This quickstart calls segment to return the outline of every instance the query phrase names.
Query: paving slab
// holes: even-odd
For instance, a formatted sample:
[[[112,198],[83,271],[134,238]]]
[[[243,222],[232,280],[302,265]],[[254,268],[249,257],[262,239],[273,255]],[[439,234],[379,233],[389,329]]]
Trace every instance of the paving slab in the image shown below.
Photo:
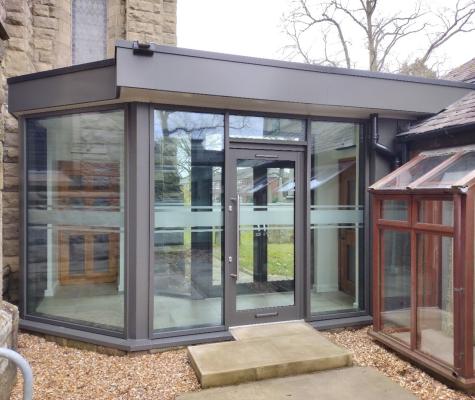
[[[203,388],[230,385],[259,380],[302,374],[331,369],[352,366],[352,356],[351,352],[334,344],[309,326],[311,329],[286,327],[287,331],[276,335],[242,334],[241,339],[233,342],[215,343],[188,347],[189,358]],[[274,324],[277,329],[279,324]]]
[[[274,379],[218,388],[214,388],[178,396],[177,400],[304,400],[320,399],[331,400],[414,400],[418,398],[372,367],[352,367],[311,374]]]

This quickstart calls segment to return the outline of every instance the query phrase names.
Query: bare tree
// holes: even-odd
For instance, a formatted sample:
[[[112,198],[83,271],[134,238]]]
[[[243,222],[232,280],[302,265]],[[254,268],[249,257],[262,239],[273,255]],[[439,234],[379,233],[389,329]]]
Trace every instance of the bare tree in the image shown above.
[[[406,71],[417,73],[421,71],[429,75],[428,64],[435,51],[456,35],[474,30],[475,0],[457,0],[451,8],[445,8],[434,11],[424,6],[421,0],[415,1],[411,10],[391,12],[383,9],[383,0],[328,0],[324,1],[304,0],[294,0],[292,9],[284,16],[283,23],[291,42],[284,50],[289,58],[301,57],[306,62],[334,66],[356,67],[356,55],[365,50],[367,57],[367,68],[372,71],[387,71],[395,64],[404,65]],[[410,48],[409,40],[417,36],[416,42],[423,40],[424,49],[410,49],[419,54],[410,59],[406,50],[404,63],[397,62],[396,48],[404,44]]]

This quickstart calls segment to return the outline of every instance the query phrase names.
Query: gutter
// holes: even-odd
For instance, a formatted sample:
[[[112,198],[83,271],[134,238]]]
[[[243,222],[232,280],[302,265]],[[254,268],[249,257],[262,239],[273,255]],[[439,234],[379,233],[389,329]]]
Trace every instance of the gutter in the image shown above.
[[[401,143],[406,142],[410,142],[420,140],[425,140],[437,137],[444,136],[449,136],[454,134],[463,133],[475,130],[475,122],[469,122],[469,123],[450,126],[427,131],[418,133],[407,134],[407,133],[397,135],[396,140]]]
[[[370,114],[371,128],[371,148],[377,153],[387,160],[390,161],[393,168],[394,169],[398,168],[401,164],[401,160],[398,154],[392,150],[388,147],[384,145],[379,142],[379,118],[378,114]]]

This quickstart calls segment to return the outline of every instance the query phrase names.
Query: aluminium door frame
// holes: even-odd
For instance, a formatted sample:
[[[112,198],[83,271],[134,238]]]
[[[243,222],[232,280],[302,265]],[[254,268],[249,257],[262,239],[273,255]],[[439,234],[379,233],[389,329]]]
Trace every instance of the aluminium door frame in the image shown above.
[[[225,190],[224,217],[225,235],[224,274],[223,281],[225,290],[224,295],[224,315],[225,327],[257,323],[263,323],[302,319],[306,318],[305,307],[306,289],[304,284],[307,269],[306,262],[306,244],[305,189],[305,146],[299,145],[287,145],[275,143],[256,143],[237,140],[239,141],[230,141],[226,154],[225,177]],[[237,187],[236,164],[239,156],[244,159],[269,160],[287,160],[295,163],[295,175],[296,189],[294,207],[294,306],[276,307],[236,311],[236,280],[230,275],[236,271],[237,251],[236,245],[238,224],[236,218],[236,211],[235,204],[232,200],[235,196]],[[256,151],[265,157],[257,157],[252,154]],[[232,211],[227,207],[232,205]]]

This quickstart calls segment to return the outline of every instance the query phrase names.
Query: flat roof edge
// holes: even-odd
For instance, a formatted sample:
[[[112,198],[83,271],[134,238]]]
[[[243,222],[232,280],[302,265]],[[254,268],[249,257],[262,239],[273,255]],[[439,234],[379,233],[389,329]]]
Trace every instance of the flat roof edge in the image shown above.
[[[88,63],[79,64],[70,66],[37,72],[11,77],[7,79],[7,84],[12,84],[22,82],[49,77],[71,73],[88,70],[107,67],[116,65],[116,58],[111,58],[109,59],[101,60]]]
[[[156,53],[185,56],[208,59],[219,61],[225,61],[273,67],[341,75],[379,79],[425,84],[461,88],[465,88],[475,90],[475,83],[471,83],[439,79],[427,78],[389,73],[381,72],[374,72],[365,70],[341,68],[302,63],[261,58],[247,56],[228,54],[201,50],[182,48],[173,46],[159,45],[150,42],[150,50]],[[133,49],[133,42],[125,40],[117,40],[116,47],[128,49]]]

